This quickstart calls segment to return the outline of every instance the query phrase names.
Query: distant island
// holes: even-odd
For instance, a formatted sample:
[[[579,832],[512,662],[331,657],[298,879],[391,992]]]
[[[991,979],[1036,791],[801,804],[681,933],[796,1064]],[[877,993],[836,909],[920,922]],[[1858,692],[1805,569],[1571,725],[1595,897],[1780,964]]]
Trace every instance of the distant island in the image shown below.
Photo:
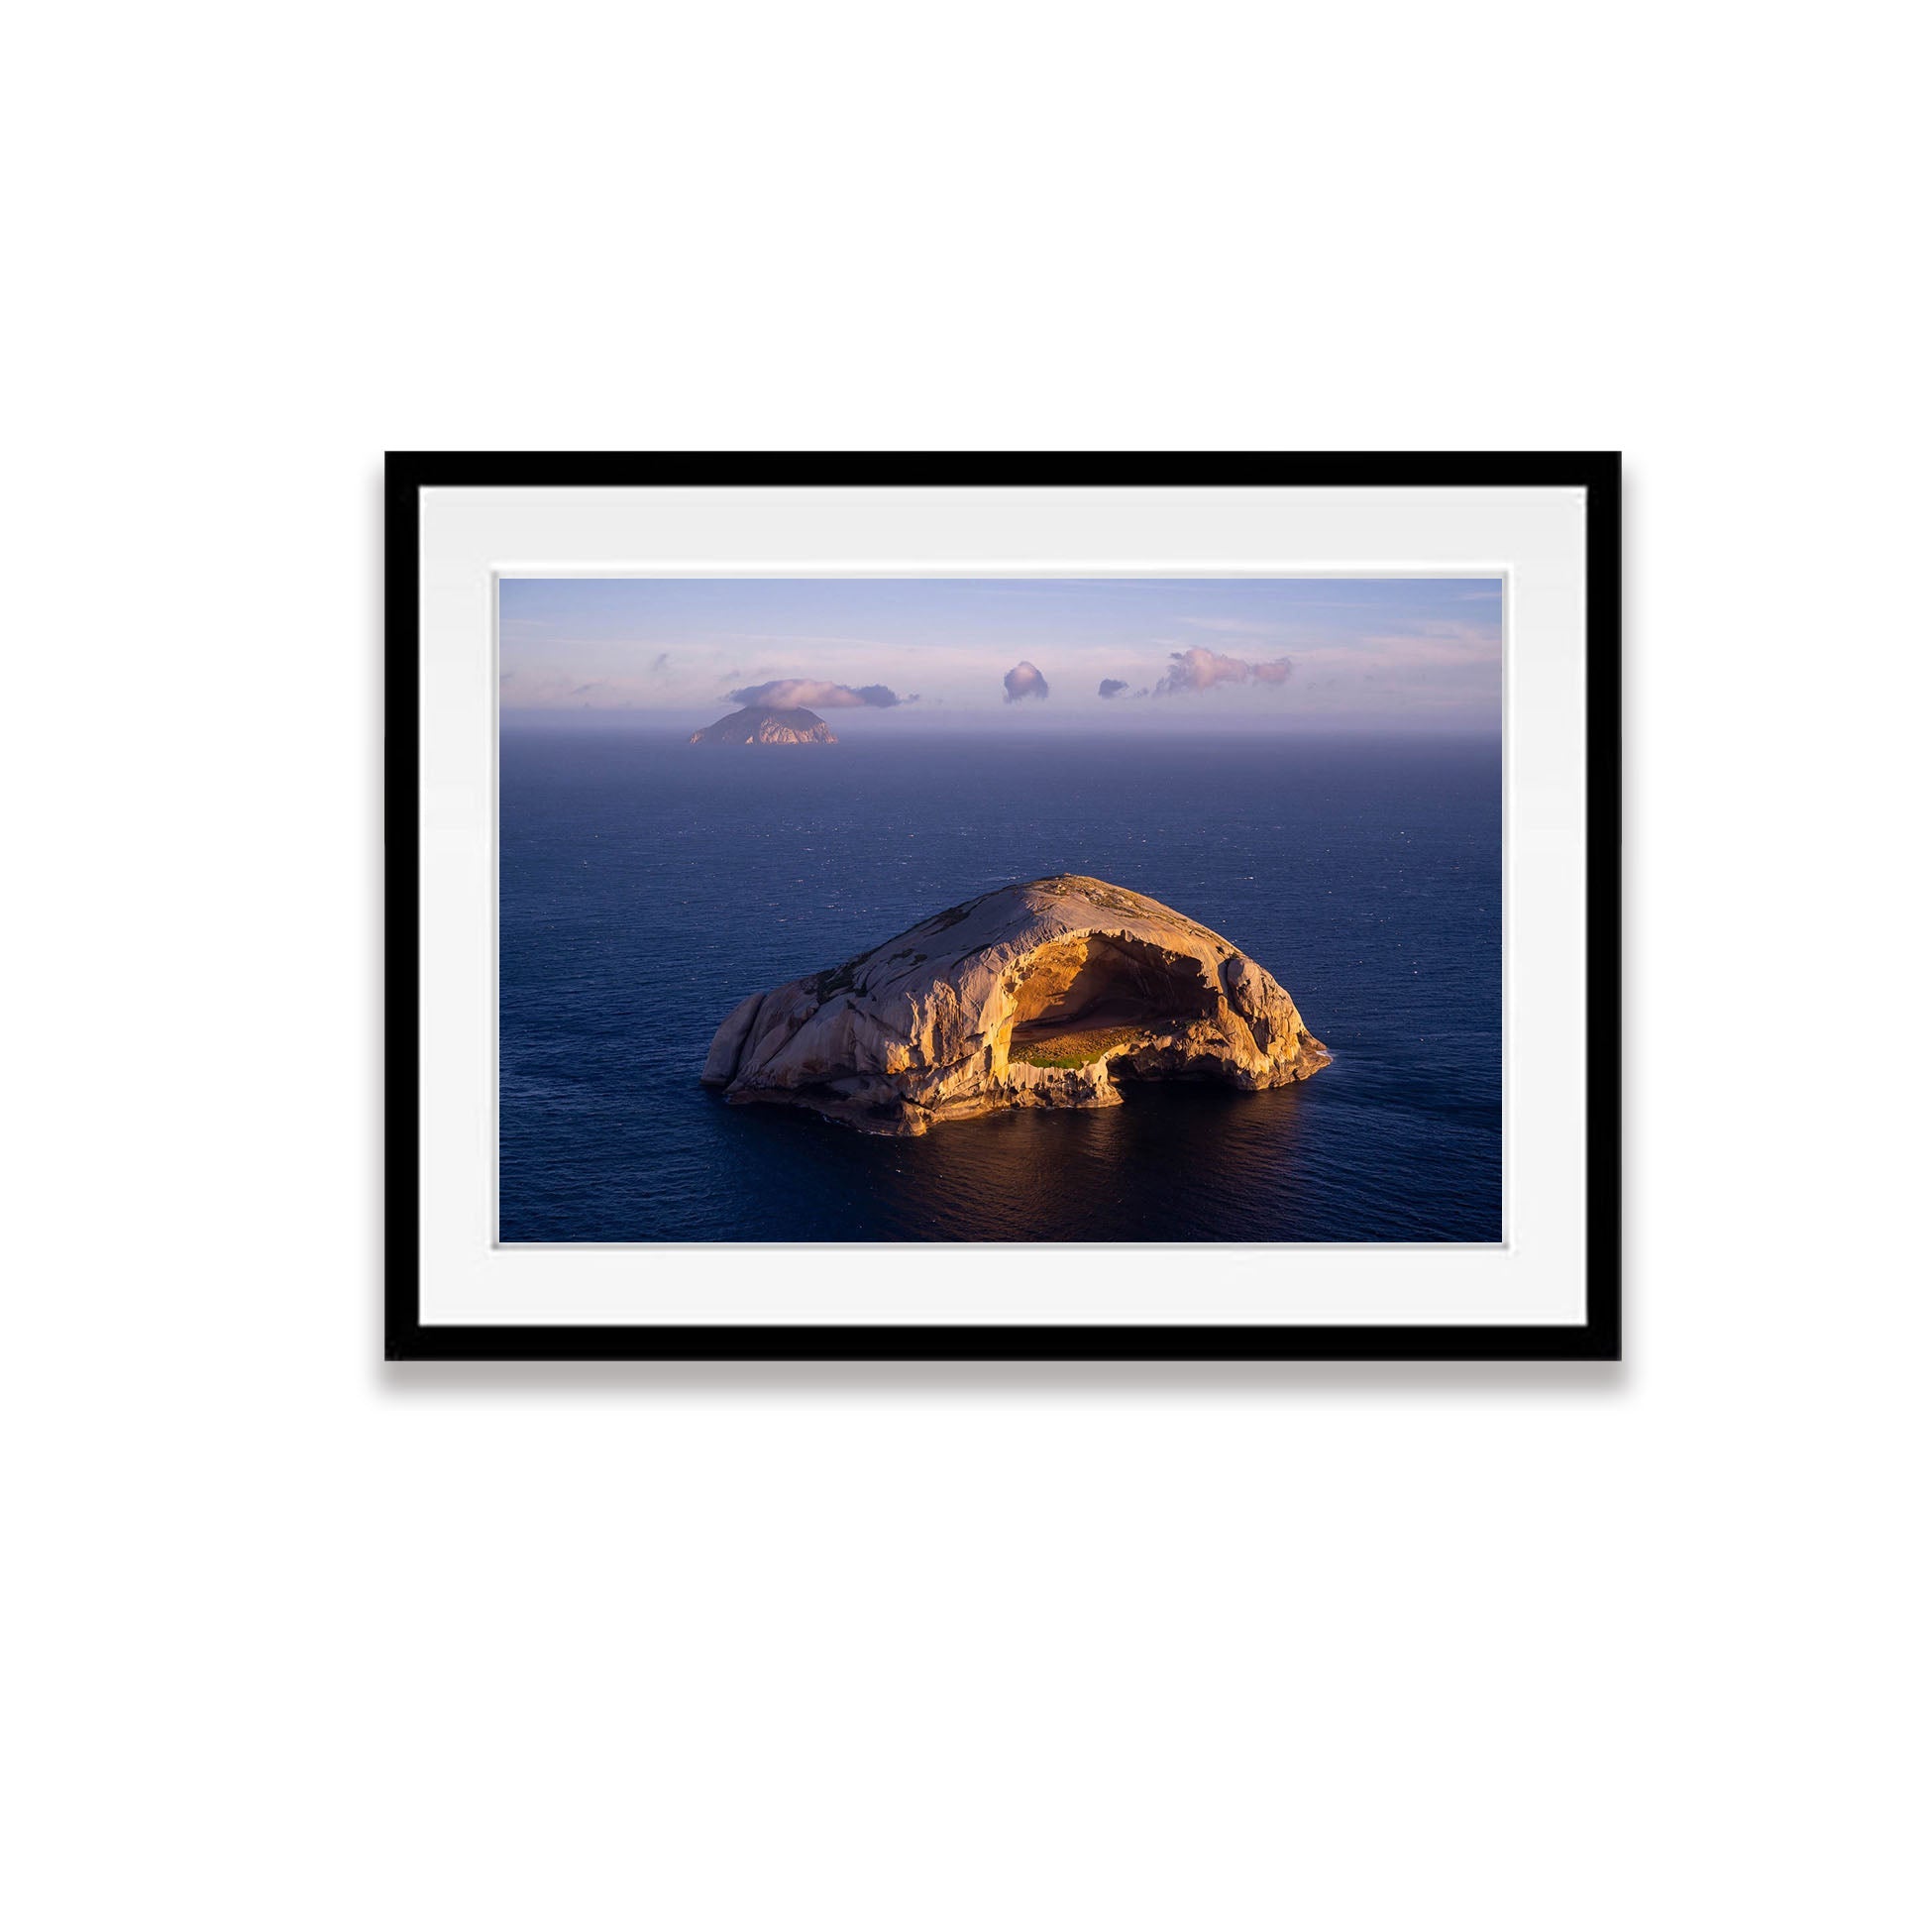
[[[693,744],[733,744],[760,745],[830,744],[838,742],[828,725],[815,712],[803,708],[745,707],[695,733],[688,740]]]
[[[1297,1082],[1330,1063],[1330,1052],[1306,1027],[1292,998],[1260,965],[1205,926],[1151,899],[1093,878],[1065,874],[1001,888],[949,909],[844,964],[746,999],[719,1025],[700,1077],[731,1101],[794,1104],[873,1134],[918,1135],[933,1125],[1014,1107],[1107,1107],[1121,1104],[1121,1079],[1209,1078],[1251,1091]]]

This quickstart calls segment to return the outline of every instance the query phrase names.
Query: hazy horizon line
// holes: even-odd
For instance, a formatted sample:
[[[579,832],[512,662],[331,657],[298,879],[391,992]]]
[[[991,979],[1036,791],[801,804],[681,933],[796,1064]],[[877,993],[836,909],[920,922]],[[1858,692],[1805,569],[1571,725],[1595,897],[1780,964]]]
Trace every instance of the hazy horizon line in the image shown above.
[[[1138,704],[1131,710],[1085,710],[1076,714],[1013,713],[995,709],[939,708],[910,716],[896,711],[893,722],[836,711],[823,718],[842,742],[887,743],[897,736],[948,733],[1019,741],[1048,735],[1127,734],[1164,737],[1328,735],[1498,737],[1503,733],[1503,718],[1448,714],[1368,712],[1289,713],[1225,712],[1215,715]],[[685,732],[717,722],[738,707],[620,708],[612,707],[501,706],[498,713],[499,729],[563,731],[592,729]]]

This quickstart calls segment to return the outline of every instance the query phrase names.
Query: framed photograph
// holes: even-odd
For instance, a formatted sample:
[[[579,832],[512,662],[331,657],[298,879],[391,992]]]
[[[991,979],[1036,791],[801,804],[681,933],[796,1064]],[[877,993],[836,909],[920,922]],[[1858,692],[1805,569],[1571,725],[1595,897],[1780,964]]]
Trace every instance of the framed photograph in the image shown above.
[[[1615,454],[1103,456],[407,455],[387,463],[387,1351],[392,1358],[1617,1358],[1619,1343],[1619,461]]]

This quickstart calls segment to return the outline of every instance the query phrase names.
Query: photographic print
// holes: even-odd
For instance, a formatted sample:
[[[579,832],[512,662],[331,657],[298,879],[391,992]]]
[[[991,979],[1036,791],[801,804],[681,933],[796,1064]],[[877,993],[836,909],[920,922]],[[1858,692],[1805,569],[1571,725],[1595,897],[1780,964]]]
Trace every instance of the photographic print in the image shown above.
[[[1618,1352],[1618,460],[1613,454],[1153,457],[405,454],[388,461],[388,1353],[402,1359],[1613,1358]]]
[[[499,582],[499,1238],[505,1242],[1199,1241],[1495,1242],[1502,1233],[1502,580],[1472,577],[501,578]]]

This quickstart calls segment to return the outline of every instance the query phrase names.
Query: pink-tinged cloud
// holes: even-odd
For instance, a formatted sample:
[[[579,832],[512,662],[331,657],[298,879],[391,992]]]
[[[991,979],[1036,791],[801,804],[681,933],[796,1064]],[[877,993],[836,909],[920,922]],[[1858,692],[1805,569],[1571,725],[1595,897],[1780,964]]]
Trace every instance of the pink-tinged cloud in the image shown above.
[[[1244,684],[1251,681],[1276,686],[1287,682],[1294,666],[1287,657],[1266,661],[1248,661],[1198,647],[1171,653],[1169,669],[1153,689],[1153,696],[1170,696],[1210,690],[1222,684]]]
[[[729,701],[748,706],[783,709],[803,706],[815,709],[871,707],[888,708],[917,700],[916,693],[903,698],[882,684],[856,688],[836,683],[799,679],[777,680],[728,692]]]
[[[1009,703],[1030,698],[1045,699],[1049,694],[1047,681],[1037,668],[1029,662],[1022,660],[1004,676],[1005,701]]]

